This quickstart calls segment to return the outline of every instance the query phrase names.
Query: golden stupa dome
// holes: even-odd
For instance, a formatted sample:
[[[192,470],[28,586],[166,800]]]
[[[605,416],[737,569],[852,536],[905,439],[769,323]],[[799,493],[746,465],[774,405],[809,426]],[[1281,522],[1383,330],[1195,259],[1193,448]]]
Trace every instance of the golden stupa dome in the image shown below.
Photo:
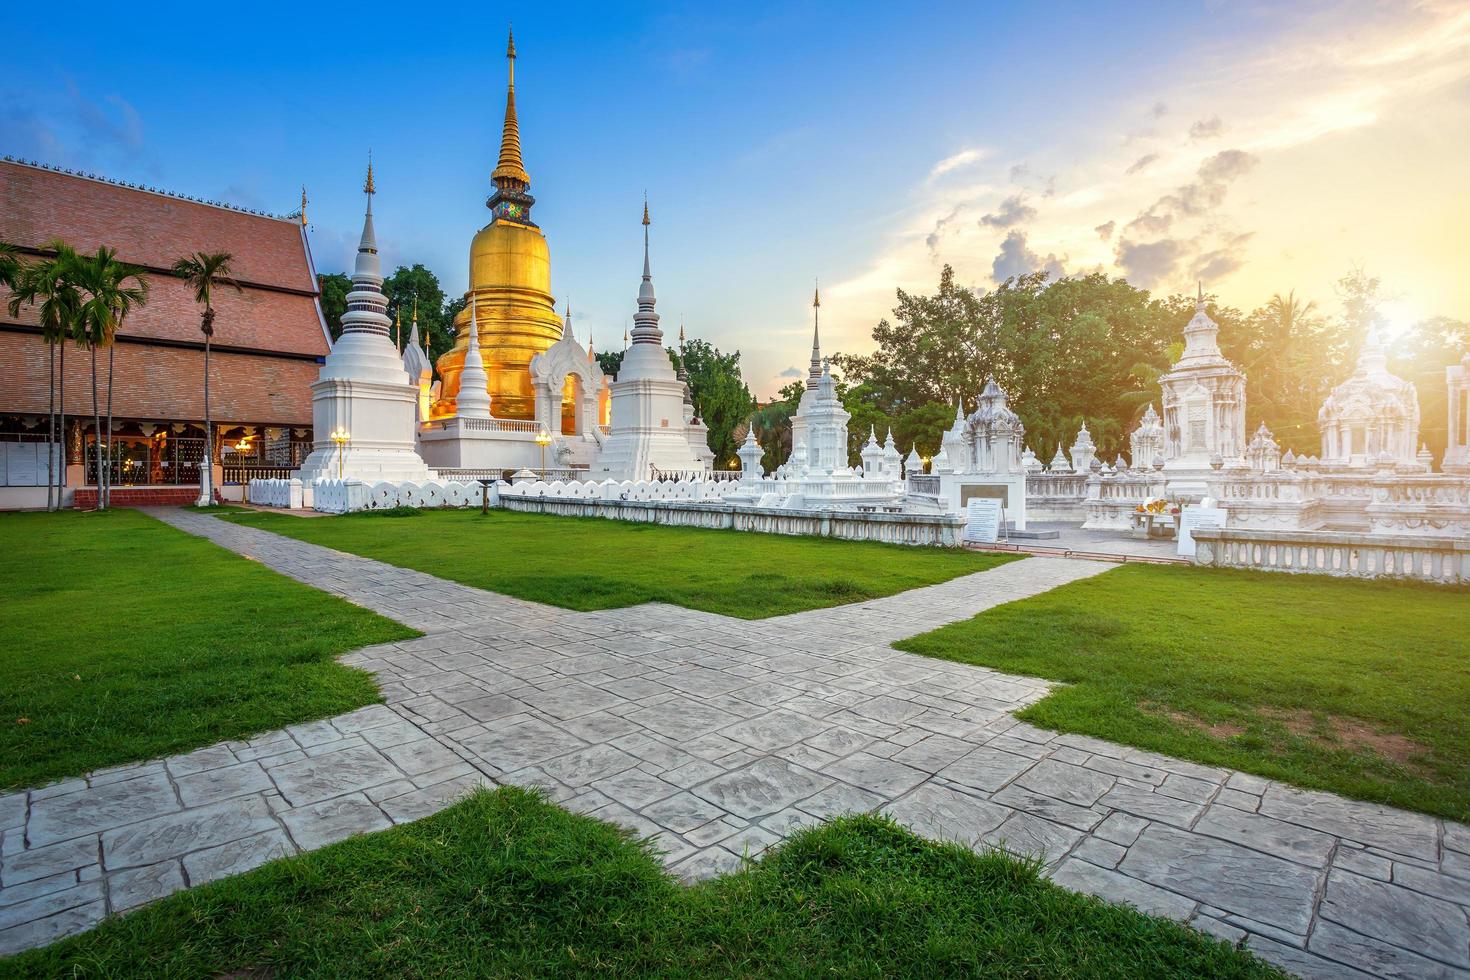
[[[439,360],[440,396],[430,410],[433,418],[454,414],[470,329],[476,330],[494,417],[509,419],[532,419],[536,407],[529,370],[530,360],[560,339],[564,327],[556,314],[550,287],[550,257],[546,237],[529,216],[535,200],[529,193],[530,178],[522,159],[514,86],[514,44],[512,38],[507,53],[510,70],[500,156],[491,178],[496,188],[486,203],[494,218],[472,238],[470,253],[470,280],[466,306],[455,318],[456,342]]]

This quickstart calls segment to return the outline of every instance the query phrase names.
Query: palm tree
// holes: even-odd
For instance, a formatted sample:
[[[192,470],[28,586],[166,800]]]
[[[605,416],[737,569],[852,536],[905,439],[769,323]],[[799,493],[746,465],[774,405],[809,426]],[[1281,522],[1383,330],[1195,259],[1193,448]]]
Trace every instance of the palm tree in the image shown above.
[[[201,468],[201,495],[198,506],[210,506],[213,502],[212,472],[213,450],[213,438],[209,402],[210,349],[215,313],[212,303],[213,288],[218,285],[229,285],[242,292],[241,287],[230,275],[231,254],[226,252],[216,253],[196,252],[177,261],[172,268],[173,272],[194,289],[196,301],[205,307],[201,315],[201,330],[205,338],[204,403],[205,425],[205,450]]]
[[[18,316],[21,306],[38,306],[39,322],[44,342],[48,345],[49,365],[48,454],[61,442],[61,451],[48,460],[48,511],[59,508],[64,487],[65,399],[64,353],[66,340],[76,335],[82,300],[75,281],[77,257],[73,249],[60,240],[53,240],[44,247],[53,256],[22,267],[12,275],[12,297],[8,306],[11,317]],[[60,460],[64,465],[55,465]]]
[[[100,346],[108,348],[107,421],[105,447],[99,424],[97,444],[98,508],[103,509],[110,505],[111,471],[113,456],[112,431],[112,406],[114,342],[117,331],[133,309],[147,303],[148,284],[140,269],[117,261],[115,249],[100,245],[95,255],[78,259],[78,278],[80,286],[89,296],[83,304],[81,312],[82,329],[92,353],[92,375],[94,418],[97,413],[96,349]],[[136,284],[127,285],[130,279]]]
[[[0,241],[0,285],[9,288],[13,288],[21,269],[16,246],[8,242]]]

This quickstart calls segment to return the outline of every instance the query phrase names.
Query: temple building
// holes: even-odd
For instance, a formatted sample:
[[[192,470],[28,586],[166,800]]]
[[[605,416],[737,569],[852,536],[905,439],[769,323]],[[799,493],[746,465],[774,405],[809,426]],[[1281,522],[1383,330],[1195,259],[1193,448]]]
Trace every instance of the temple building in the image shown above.
[[[212,460],[214,486],[229,498],[253,475],[282,475],[299,466],[311,448],[314,428],[310,387],[331,344],[318,299],[318,287],[302,214],[276,217],[57,169],[0,160],[0,240],[18,245],[23,261],[44,258],[57,238],[84,254],[103,246],[116,248],[118,260],[139,267],[151,286],[148,301],[124,320],[113,347],[113,502],[192,502],[198,493],[201,461]],[[9,294],[0,288],[0,508],[45,507],[47,494],[44,468],[49,394],[47,345],[42,341],[35,307],[22,307],[15,318],[8,313]],[[64,506],[94,499],[95,465],[86,465],[96,444],[92,414],[90,360],[86,352],[69,342],[65,348]],[[189,286],[168,271],[179,258],[200,251],[231,253],[231,275],[241,288],[216,290],[210,393],[214,445],[204,445],[204,338],[200,331],[200,311]],[[98,374],[101,397],[106,400],[105,368]]]
[[[1384,464],[1416,464],[1420,415],[1417,393],[1413,384],[1388,372],[1387,351],[1374,331],[1365,340],[1353,374],[1332,390],[1319,411],[1318,421],[1322,439],[1321,461],[1324,465],[1375,469]]]

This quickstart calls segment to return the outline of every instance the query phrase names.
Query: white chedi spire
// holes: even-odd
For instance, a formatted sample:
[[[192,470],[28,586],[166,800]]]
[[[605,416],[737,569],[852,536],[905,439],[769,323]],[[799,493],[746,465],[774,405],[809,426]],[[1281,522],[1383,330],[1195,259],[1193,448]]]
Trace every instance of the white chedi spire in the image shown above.
[[[383,281],[373,222],[372,205],[375,188],[372,165],[370,157],[364,189],[367,199],[364,223],[358,251],[356,256],[351,290],[346,297],[347,310],[341,315],[342,333],[375,333],[387,338],[392,321],[386,313],[388,302],[381,289]]]
[[[809,372],[805,384],[806,389],[811,390],[817,388],[823,373],[824,363],[820,348],[819,325],[820,298],[818,289],[814,287],[813,310],[813,337]]]
[[[658,326],[659,316],[656,311],[656,298],[651,275],[649,240],[649,229],[650,221],[647,201],[645,199],[642,220],[644,231],[644,259],[642,276],[638,296],[638,309],[634,316],[634,324],[631,335],[631,345],[646,344],[662,345],[662,333]]]
[[[488,384],[478,339],[478,329],[477,310],[474,293],[472,291],[468,335],[468,346],[460,379],[460,385],[456,400],[456,415],[461,418],[491,418],[491,411]]]

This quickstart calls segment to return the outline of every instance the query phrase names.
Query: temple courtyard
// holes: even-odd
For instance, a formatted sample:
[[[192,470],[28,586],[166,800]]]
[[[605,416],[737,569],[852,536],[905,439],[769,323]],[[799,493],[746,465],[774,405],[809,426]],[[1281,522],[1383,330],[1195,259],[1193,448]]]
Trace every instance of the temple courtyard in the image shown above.
[[[74,937],[0,964],[19,974],[527,973],[605,969],[644,973],[940,972],[1250,975],[1274,966],[1306,976],[1451,976],[1470,970],[1470,759],[1464,589],[823,541],[507,513],[443,512],[322,518],[177,510],[5,516],[0,653],[10,678],[0,768],[0,955]]]

